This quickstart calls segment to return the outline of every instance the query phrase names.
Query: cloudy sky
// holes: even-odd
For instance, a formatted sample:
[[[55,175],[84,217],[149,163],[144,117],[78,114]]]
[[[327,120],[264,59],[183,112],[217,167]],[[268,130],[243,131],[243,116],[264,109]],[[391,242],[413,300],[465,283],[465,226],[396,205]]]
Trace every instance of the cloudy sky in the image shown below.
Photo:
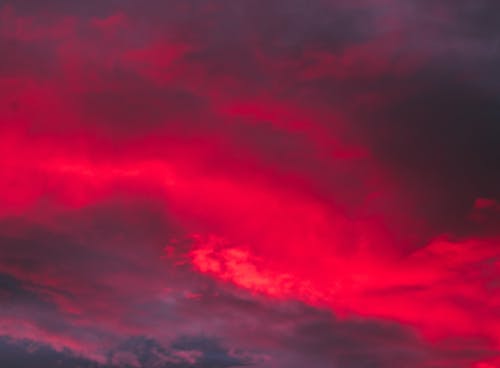
[[[500,368],[500,61],[500,1],[491,0],[0,0],[0,364],[9,368],[233,368]]]

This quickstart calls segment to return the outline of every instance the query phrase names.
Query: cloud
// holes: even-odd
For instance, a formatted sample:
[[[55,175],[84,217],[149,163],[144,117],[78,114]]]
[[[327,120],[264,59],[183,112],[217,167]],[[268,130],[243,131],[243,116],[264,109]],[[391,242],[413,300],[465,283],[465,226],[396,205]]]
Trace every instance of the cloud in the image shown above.
[[[500,342],[498,319],[498,166],[498,33],[496,1],[336,1],[188,1],[92,1],[81,4],[50,0],[41,7],[36,1],[10,2],[0,7],[0,109],[0,235],[1,335],[45,344],[43,361],[85,359],[91,364],[192,366],[325,367],[481,367],[494,365]],[[33,360],[22,345],[11,346],[13,364]]]

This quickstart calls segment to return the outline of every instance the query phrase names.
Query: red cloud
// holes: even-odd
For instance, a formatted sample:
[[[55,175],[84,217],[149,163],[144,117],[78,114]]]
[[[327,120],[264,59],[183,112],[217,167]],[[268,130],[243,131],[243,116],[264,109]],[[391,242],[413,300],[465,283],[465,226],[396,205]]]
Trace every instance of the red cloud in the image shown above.
[[[58,349],[66,347],[98,360],[122,336],[149,335],[172,342],[180,334],[199,333],[199,325],[242,344],[251,343],[262,349],[298,347],[344,365],[342,345],[327,349],[309,335],[336,337],[306,319],[324,307],[344,319],[325,324],[344,327],[341,338],[365,349],[381,330],[390,335],[388,346],[396,340],[385,323],[390,320],[423,337],[424,341],[404,335],[404,349],[428,352],[429,358],[415,361],[414,366],[490,367],[500,346],[498,191],[497,101],[480,78],[466,77],[488,67],[487,40],[469,31],[479,28],[476,18],[452,12],[444,0],[438,9],[426,1],[421,4],[369,1],[354,5],[345,2],[308,4],[295,0],[285,5],[271,0],[264,10],[245,0],[239,8],[224,1],[211,4],[148,1],[141,8],[130,5],[85,15],[75,6],[60,13],[51,7],[45,12],[7,5],[0,12],[0,49],[6,56],[0,63],[0,168],[1,272],[19,281],[19,312],[1,315],[3,334],[48,342]],[[237,322],[245,310],[262,312],[262,320],[273,327],[272,336],[246,339]],[[298,315],[304,325],[281,326],[282,311],[271,311],[252,303],[288,303],[299,301],[315,308]],[[458,43],[475,49],[480,65],[457,62],[453,67],[440,46]],[[209,288],[250,296],[251,302],[231,299],[226,306],[207,297]],[[173,356],[194,365],[202,352],[186,347]],[[373,334],[351,322],[361,317],[380,321]],[[238,352],[234,356],[260,357],[257,363],[268,367],[268,352]],[[120,362],[137,363],[135,355],[125,352],[114,357]],[[377,354],[376,360],[386,367],[399,359]],[[219,311],[234,313],[221,321],[213,318]],[[195,303],[205,303],[210,314],[204,315]],[[162,250],[168,244],[168,261],[161,260]],[[172,332],[156,326],[167,320]],[[283,358],[280,364],[304,364]],[[251,315],[247,326],[260,325]],[[161,309],[167,304],[175,317]],[[293,334],[289,340],[278,335]]]

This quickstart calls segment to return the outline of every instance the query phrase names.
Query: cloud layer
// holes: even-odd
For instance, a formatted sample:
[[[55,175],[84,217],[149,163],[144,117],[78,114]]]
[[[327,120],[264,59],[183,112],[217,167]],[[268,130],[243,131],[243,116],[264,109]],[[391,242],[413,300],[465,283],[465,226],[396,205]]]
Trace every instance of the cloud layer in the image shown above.
[[[496,368],[500,344],[500,226],[499,81],[495,74],[498,56],[497,2],[385,0],[333,1],[168,0],[72,2],[53,0],[43,2],[14,0],[0,3],[0,241],[0,350],[11,367],[46,365],[102,367],[226,367],[253,366],[261,368],[325,367]]]

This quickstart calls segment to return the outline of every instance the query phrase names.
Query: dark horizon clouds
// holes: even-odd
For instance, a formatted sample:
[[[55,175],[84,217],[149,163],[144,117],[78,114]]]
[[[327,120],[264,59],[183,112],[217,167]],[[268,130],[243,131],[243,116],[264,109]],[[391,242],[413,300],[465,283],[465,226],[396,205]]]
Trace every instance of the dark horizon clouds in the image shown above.
[[[316,0],[235,0],[116,0],[64,1],[0,0],[0,364],[12,367],[76,367],[204,368],[239,367],[276,368],[494,368],[500,366],[500,152],[499,5],[494,0]]]

